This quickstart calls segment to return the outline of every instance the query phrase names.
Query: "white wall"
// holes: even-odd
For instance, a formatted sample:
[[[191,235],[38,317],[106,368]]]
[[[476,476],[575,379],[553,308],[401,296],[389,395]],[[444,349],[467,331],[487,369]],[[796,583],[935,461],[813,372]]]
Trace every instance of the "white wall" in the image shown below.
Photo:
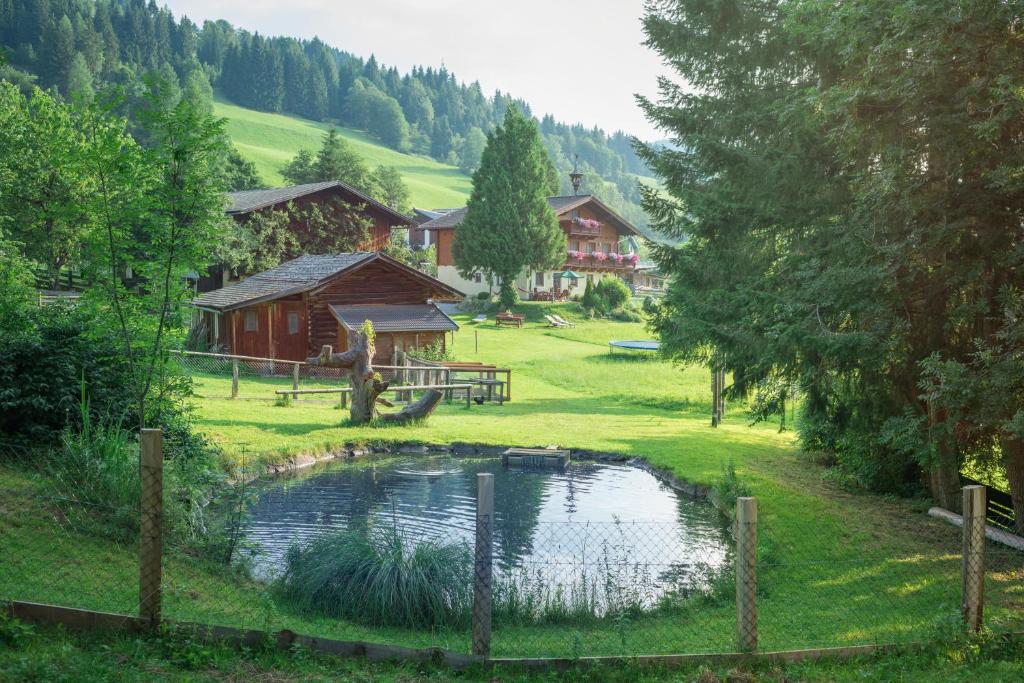
[[[443,266],[438,266],[437,279],[446,284],[462,292],[470,297],[474,297],[480,292],[486,292],[490,289],[488,284],[486,278],[482,278],[480,283],[462,278],[457,271],[455,266]]]

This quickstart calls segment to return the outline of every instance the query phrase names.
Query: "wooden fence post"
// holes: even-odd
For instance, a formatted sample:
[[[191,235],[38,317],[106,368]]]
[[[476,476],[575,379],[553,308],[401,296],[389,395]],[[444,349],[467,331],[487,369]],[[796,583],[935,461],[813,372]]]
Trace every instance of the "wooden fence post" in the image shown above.
[[[139,617],[154,628],[160,623],[162,568],[162,506],[163,499],[162,478],[163,457],[162,448],[162,431],[158,429],[142,429],[141,437],[140,477],[141,481],[140,520],[140,548]]]
[[[299,387],[300,364],[296,362],[293,366],[293,389],[298,391]]]
[[[756,553],[757,547],[757,499],[752,497],[741,497],[737,499],[736,518],[737,545],[736,550],[736,600],[738,647],[741,652],[756,652],[758,642]]]
[[[983,622],[985,561],[986,490],[983,485],[963,486],[962,592],[962,613],[965,624],[969,630],[976,632],[981,629]]]
[[[239,365],[237,357],[236,359],[232,359],[232,376],[231,397],[232,399],[237,398],[238,394],[239,374]]]
[[[490,473],[477,473],[477,495],[476,532],[474,566],[474,600],[472,618],[472,654],[487,658],[490,654],[491,632],[492,584],[492,533],[494,502],[494,476]]]

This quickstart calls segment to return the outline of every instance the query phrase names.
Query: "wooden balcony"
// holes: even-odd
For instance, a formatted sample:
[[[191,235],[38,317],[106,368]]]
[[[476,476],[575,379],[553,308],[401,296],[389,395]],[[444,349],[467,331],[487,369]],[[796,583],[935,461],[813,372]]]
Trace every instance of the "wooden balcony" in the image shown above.
[[[570,221],[565,221],[562,225],[569,235],[573,236],[596,237],[600,236],[601,232],[600,226],[595,227],[574,223]]]

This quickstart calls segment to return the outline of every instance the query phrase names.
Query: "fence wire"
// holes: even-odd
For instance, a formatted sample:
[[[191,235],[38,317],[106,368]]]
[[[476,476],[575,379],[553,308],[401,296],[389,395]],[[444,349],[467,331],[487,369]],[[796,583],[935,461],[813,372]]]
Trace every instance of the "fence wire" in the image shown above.
[[[43,603],[96,611],[135,615],[139,605],[139,571],[138,556],[139,508],[137,504],[111,505],[96,501],[79,500],[44,491],[4,488],[0,490],[0,599]]]
[[[741,528],[723,523],[720,535],[694,536],[681,524],[660,521],[536,522],[495,518],[493,528],[492,629],[490,652],[493,657],[627,656],[738,651],[743,631],[756,629],[758,651],[768,651],[924,641],[962,628],[963,556],[962,530],[919,514],[893,523],[892,516],[837,522],[804,517],[794,520],[799,511],[761,505],[752,575],[738,571]],[[438,613],[417,627],[365,609],[348,609],[370,597],[344,589],[352,574],[335,560],[348,546],[315,560],[315,571],[336,572],[323,583],[339,611],[323,610],[325,602],[297,601],[284,581],[291,552],[274,571],[261,572],[245,566],[245,491],[216,500],[206,514],[221,524],[201,546],[165,541],[161,609],[164,619],[274,631],[285,629],[318,637],[470,652],[473,646],[472,611],[475,566],[469,528],[454,540],[463,546],[429,565],[439,597]],[[66,499],[40,488],[0,487],[0,600],[20,600],[132,615],[139,610],[139,504]],[[983,554],[968,555],[968,568],[984,569],[984,626],[999,632],[1024,629],[1024,553],[986,540]],[[424,543],[441,544],[444,530],[403,535],[401,560],[390,559],[415,574],[412,558]],[[738,611],[738,596],[755,595],[753,609]],[[423,607],[406,594],[403,605],[414,610]],[[398,589],[412,595],[412,580]],[[311,524],[320,512],[310,510]]]

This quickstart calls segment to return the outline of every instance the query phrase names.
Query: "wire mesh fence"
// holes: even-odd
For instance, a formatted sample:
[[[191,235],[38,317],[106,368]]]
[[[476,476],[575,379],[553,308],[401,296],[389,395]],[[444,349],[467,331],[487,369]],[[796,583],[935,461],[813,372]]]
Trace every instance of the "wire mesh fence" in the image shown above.
[[[0,600],[15,600],[53,604],[97,611],[133,615],[137,613],[139,590],[139,567],[137,559],[139,509],[137,505],[113,505],[64,497],[46,489],[5,488],[0,488]]]
[[[534,522],[477,514],[477,528],[395,529],[384,526],[333,528],[305,537],[271,564],[254,565],[258,549],[247,547],[243,532],[248,492],[238,485],[210,504],[209,519],[222,519],[221,534],[198,545],[166,541],[157,562],[159,613],[164,620],[274,631],[288,630],[324,639],[371,642],[408,647],[435,647],[459,653],[484,652],[495,658],[615,656],[790,650],[923,641],[953,629],[979,626],[1004,631],[1024,629],[1024,553],[987,540],[968,510],[966,531],[922,515],[902,520],[885,514],[856,521],[810,516],[796,506],[758,508],[753,499],[740,499],[735,520],[723,524],[720,536],[694,536],[677,523],[639,520]],[[155,486],[150,475],[138,501],[119,504],[61,497],[45,486],[0,488],[0,600],[31,601],[129,615],[146,614],[148,580],[143,521],[175,493]],[[481,556],[481,523],[490,540]]]

